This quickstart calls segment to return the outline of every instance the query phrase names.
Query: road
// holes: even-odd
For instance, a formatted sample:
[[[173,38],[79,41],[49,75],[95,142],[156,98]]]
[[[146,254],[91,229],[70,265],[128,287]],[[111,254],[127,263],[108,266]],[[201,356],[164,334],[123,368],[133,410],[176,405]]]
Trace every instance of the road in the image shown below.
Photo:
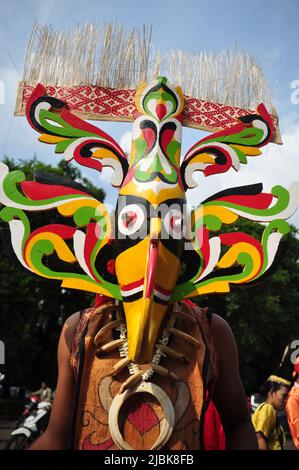
[[[15,428],[16,420],[11,420],[7,418],[3,417],[0,417],[0,450],[3,450],[6,442],[8,439],[13,429]],[[293,442],[291,439],[287,439],[285,450],[296,450],[294,446]]]
[[[10,434],[15,427],[16,421],[17,420],[12,420],[4,417],[0,417],[0,450],[3,450],[6,442],[10,436]]]

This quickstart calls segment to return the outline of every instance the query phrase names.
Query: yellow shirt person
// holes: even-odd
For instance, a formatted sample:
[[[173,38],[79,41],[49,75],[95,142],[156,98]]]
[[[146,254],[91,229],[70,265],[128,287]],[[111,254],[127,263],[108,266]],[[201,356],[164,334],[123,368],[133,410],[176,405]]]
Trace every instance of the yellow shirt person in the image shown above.
[[[276,375],[271,375],[263,385],[261,393],[266,397],[266,401],[257,408],[252,417],[253,426],[254,426],[258,441],[259,450],[282,450],[286,442],[285,434],[283,429],[279,424],[277,420],[276,411],[281,411],[285,409],[288,394],[291,383],[287,380]]]
[[[282,427],[277,423],[277,419],[275,409],[270,403],[264,402],[257,408],[252,417],[253,426],[254,426],[256,433],[261,433],[266,441],[268,446],[270,450],[282,450],[284,446],[286,441],[284,432]]]

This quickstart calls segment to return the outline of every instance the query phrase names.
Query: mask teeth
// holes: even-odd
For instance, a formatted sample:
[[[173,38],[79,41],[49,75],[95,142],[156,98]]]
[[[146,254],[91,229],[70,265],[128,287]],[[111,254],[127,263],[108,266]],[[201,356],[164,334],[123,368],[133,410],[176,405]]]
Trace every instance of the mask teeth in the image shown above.
[[[116,312],[116,318],[121,321],[120,325],[115,329],[120,332],[120,338],[122,339],[126,339],[127,337],[127,332],[126,327],[123,316],[119,309]]]
[[[153,368],[151,368],[147,370],[142,376],[142,381],[147,381],[153,376],[154,372]]]
[[[140,369],[138,365],[132,362],[131,361],[128,365],[128,368],[131,375],[135,375],[134,374],[140,371]]]
[[[159,349],[159,344],[162,344],[166,346],[168,345],[170,339],[170,335],[168,331],[167,330],[156,345],[156,352],[152,360],[152,363],[159,365],[163,357],[167,357],[167,355]],[[155,372],[153,368],[149,368],[144,374],[143,373],[142,380],[146,381],[148,380],[153,376],[154,372]],[[171,315],[166,325],[166,329],[172,327],[174,327],[176,322],[176,317],[175,315]]]
[[[119,328],[117,329],[120,333],[120,338],[122,339],[126,339],[127,337],[125,324],[121,324]]]
[[[125,358],[123,357],[128,357],[128,343],[126,342],[122,344],[119,348],[120,357]]]
[[[121,321],[120,325],[115,329],[118,331],[119,331],[120,337],[120,339],[126,339],[127,337],[126,326],[124,322],[123,316],[119,308],[116,312],[116,318]],[[126,340],[119,348],[120,357],[124,358],[127,357],[128,357],[128,344]]]
[[[174,327],[176,323],[176,315],[172,314],[169,319],[166,325],[163,336],[156,345],[156,351],[153,357],[152,362],[154,364],[159,365],[163,357],[167,357],[167,355],[159,349],[159,344],[167,346],[169,342],[170,338],[170,334],[167,330]],[[120,332],[120,339],[127,339],[127,332],[126,327],[123,316],[119,308],[116,313],[116,317],[118,320],[122,320],[122,323],[115,329]],[[128,357],[128,343],[126,340],[119,348],[119,353],[122,358]],[[133,375],[140,371],[138,364],[131,362],[127,365],[130,375]],[[144,381],[148,381],[153,376],[155,372],[153,368],[150,368],[142,375],[141,380]]]

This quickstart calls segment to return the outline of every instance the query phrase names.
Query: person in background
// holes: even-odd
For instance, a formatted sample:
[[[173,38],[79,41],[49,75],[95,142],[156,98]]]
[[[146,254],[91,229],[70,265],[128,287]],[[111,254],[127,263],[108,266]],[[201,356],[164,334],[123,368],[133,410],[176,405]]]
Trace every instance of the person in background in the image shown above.
[[[52,391],[50,387],[49,388],[47,384],[44,380],[41,384],[41,388],[38,390],[30,393],[29,396],[36,395],[38,395],[40,399],[40,401],[46,401],[50,402],[52,398]]]
[[[266,401],[260,404],[252,416],[252,421],[257,435],[259,450],[283,450],[286,440],[284,430],[277,420],[276,412],[285,409],[288,394],[291,383],[285,379],[275,375],[271,375],[264,384],[262,388],[262,394],[266,396]]]
[[[298,356],[294,365],[294,373],[293,371],[294,384],[289,394],[286,406],[286,410],[288,422],[294,444],[297,449],[299,449],[299,358]]]

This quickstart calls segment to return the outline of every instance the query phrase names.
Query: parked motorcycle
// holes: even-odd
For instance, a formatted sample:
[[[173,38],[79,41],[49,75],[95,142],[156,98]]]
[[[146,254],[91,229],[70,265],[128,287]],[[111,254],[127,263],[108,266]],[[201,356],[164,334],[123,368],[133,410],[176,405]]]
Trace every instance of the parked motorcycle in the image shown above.
[[[30,414],[37,408],[37,404],[38,404],[40,400],[38,395],[31,395],[26,397],[24,408],[22,413],[17,422],[15,426],[15,429],[19,428],[21,425]]]
[[[252,394],[250,398],[251,403],[251,412],[254,413],[254,412],[258,407],[259,405],[265,401],[265,397],[263,396],[259,393],[254,393],[256,394]]]
[[[35,439],[41,435],[48,425],[51,409],[51,403],[47,401],[42,401],[38,402],[38,397],[32,396],[30,398],[30,402],[24,410],[17,424],[16,429],[12,432],[10,437],[5,446],[5,450],[23,450],[29,447],[29,446]]]
[[[5,375],[1,373],[0,374],[0,398],[2,398],[4,394],[4,390],[3,385],[2,385],[5,379]]]

